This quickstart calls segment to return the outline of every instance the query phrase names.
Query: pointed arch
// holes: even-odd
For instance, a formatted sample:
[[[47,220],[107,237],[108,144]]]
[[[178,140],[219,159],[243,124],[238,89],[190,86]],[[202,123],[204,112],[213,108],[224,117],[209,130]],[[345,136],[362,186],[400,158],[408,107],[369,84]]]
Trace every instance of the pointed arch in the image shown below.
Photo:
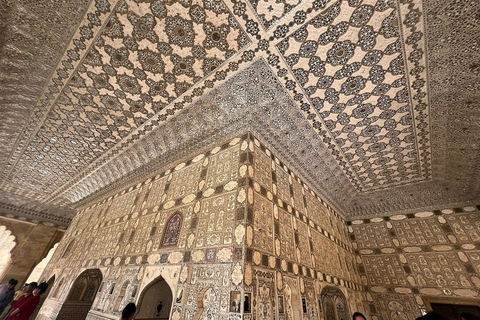
[[[52,298],[58,298],[63,284],[65,280],[65,277],[63,277],[63,279],[62,277],[56,286],[55,290],[53,292]]]
[[[177,211],[168,219],[166,225],[165,225],[161,243],[162,247],[175,246],[179,243],[178,242],[183,222],[183,217],[181,213]]]
[[[94,282],[92,283],[88,283],[84,293],[82,301],[87,302],[93,302],[94,299],[97,291],[99,287],[99,283],[98,282]]]
[[[122,302],[126,294],[127,288],[129,284],[129,282],[128,280],[124,282],[115,301],[113,311],[119,312],[122,305]]]
[[[81,279],[80,281],[75,283],[68,297],[68,300],[71,301],[81,301],[86,287],[86,279]]]
[[[331,286],[327,286],[322,290],[321,294],[321,298],[324,314],[325,320],[346,320],[349,313],[347,301],[345,296],[339,288]]]
[[[162,276],[159,276],[147,285],[140,294],[138,301],[137,316],[134,318],[138,320],[145,319],[169,319],[173,305],[173,293],[171,288]]]
[[[76,320],[85,319],[92,306],[93,302],[103,278],[101,271],[98,269],[87,269],[79,275],[74,282],[70,291],[58,314],[57,319],[60,320]]]

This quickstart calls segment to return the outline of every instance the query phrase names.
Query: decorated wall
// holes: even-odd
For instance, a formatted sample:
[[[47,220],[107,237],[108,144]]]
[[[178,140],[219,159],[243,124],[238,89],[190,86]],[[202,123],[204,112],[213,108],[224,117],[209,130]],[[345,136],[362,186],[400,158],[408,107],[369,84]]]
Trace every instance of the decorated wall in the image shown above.
[[[56,315],[69,314],[68,319],[74,319],[75,310],[90,302],[84,295],[88,287],[74,282],[84,270],[98,269],[101,273],[102,280],[87,319],[117,319],[125,303],[143,301],[153,307],[144,314],[151,316],[160,301],[151,301],[141,295],[154,282],[163,279],[170,289],[173,300],[172,319],[190,319],[199,312],[205,316],[214,313],[220,318],[232,318],[230,311],[230,291],[241,291],[243,275],[244,239],[244,217],[246,197],[245,176],[245,150],[248,145],[245,135],[194,156],[166,170],[151,173],[143,182],[133,185],[95,199],[83,207],[72,222],[43,276],[46,280],[55,274],[55,284],[40,312],[40,319],[55,319]],[[158,316],[165,317],[165,310],[170,301],[161,301],[165,308]],[[77,291],[78,295],[72,300],[71,293]],[[238,313],[233,315],[233,319],[241,317]]]
[[[246,235],[245,296],[250,300],[250,310],[246,311],[243,319],[348,319],[353,311],[366,312],[363,304],[364,298],[360,277],[356,270],[355,254],[350,242],[345,221],[260,141],[253,137],[249,147],[249,173],[247,198]]]
[[[55,283],[39,314],[41,319],[71,319],[90,308],[87,319],[116,319],[127,302],[139,303],[141,310],[136,318],[202,319],[212,317],[216,319],[298,319],[346,319],[352,311],[367,312],[361,279],[357,271],[354,250],[349,240],[345,221],[278,158],[249,133],[164,169],[153,172],[141,182],[98,196],[83,207],[72,222],[43,276],[45,280],[55,276]],[[155,300],[152,296],[165,298]]]
[[[46,280],[55,277],[54,285],[39,314],[41,319],[74,319],[81,309],[88,314],[88,319],[116,319],[126,303],[134,301],[143,309],[138,316],[178,319],[201,319],[214,316],[218,319],[346,319],[353,311],[360,311],[376,319],[414,319],[427,309],[428,298],[471,298],[480,295],[480,249],[480,225],[479,208],[471,206],[352,221],[345,221],[280,159],[251,134],[246,134],[183,160],[170,168],[153,171],[142,180],[98,196],[82,207],[70,226],[42,277]],[[156,300],[152,296],[165,297]]]
[[[452,301],[479,297],[480,291],[480,241],[480,206],[463,207],[398,215],[387,217],[350,221],[348,227],[355,252],[359,254],[358,267],[363,283],[367,288],[367,298],[373,319],[414,319],[427,309],[427,302],[447,298]]]

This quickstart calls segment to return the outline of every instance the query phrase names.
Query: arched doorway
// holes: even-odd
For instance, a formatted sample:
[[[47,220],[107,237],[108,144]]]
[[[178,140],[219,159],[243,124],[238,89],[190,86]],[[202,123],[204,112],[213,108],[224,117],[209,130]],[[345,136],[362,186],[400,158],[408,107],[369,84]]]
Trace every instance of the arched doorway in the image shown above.
[[[173,297],[172,291],[166,281],[160,276],[145,288],[140,296],[138,312],[135,319],[140,320],[152,319],[158,320],[169,319],[172,307]]]
[[[345,296],[341,290],[335,287],[327,286],[322,291],[321,296],[321,300],[323,308],[324,316],[325,320],[347,320],[349,317],[349,312],[348,307]]]
[[[99,269],[88,269],[79,275],[73,284],[70,291],[57,316],[57,320],[84,320],[90,310],[98,290],[103,278]]]

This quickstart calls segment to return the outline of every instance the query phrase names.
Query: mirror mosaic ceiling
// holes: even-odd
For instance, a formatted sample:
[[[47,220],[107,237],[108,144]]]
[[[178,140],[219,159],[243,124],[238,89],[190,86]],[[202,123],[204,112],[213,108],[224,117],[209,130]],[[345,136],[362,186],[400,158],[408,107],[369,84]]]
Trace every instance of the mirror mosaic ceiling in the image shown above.
[[[340,213],[348,219],[371,217],[443,205],[476,203],[480,189],[480,115],[478,78],[480,71],[480,3],[476,1],[362,0],[339,1],[317,0],[227,0],[139,1],[78,0],[69,2],[7,1],[0,4],[0,103],[2,114],[0,129],[0,200],[2,210],[15,216],[64,224],[74,215],[75,205],[138,178],[144,173],[249,130],[271,148]]]

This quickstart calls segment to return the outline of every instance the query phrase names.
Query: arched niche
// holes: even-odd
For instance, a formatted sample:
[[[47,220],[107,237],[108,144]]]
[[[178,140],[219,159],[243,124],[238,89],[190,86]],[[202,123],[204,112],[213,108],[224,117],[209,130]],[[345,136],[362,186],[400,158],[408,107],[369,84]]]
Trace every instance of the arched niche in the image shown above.
[[[11,253],[16,245],[15,237],[10,230],[9,230],[4,226],[0,224],[0,279],[2,279],[5,271],[9,266],[11,262]]]
[[[346,298],[342,291],[338,287],[328,286],[322,290],[321,295],[321,299],[323,310],[325,320],[347,320],[350,315]]]
[[[284,277],[285,286],[283,291],[284,293],[284,301],[285,313],[289,319],[302,319],[302,302],[300,292],[300,287],[298,279],[293,278],[289,277]]]
[[[162,247],[168,247],[177,245],[181,230],[183,222],[183,218],[181,212],[177,211],[169,218],[164,228],[164,230],[161,243]]]
[[[158,277],[149,284],[141,293],[138,304],[138,310],[135,319],[139,320],[144,319],[159,319],[157,320],[169,319],[173,303],[173,294],[170,287],[163,277]]]
[[[199,293],[197,297],[197,311],[193,319],[193,320],[208,319],[213,319],[217,311],[213,305],[216,298],[216,294],[215,290],[211,287],[204,287]]]
[[[61,294],[62,287],[64,283],[65,279],[65,277],[64,277],[62,278],[61,278],[57,285],[56,283],[54,290],[52,287],[53,292],[52,297],[53,298],[59,298],[60,292]]]
[[[116,299],[115,302],[114,306],[113,311],[118,312],[122,310],[120,310],[123,299],[124,300],[129,283],[128,279],[127,281],[124,282],[120,290],[119,294]]]
[[[103,278],[101,271],[98,269],[87,269],[79,275],[73,284],[67,297],[60,310],[56,319],[59,320],[84,320],[92,306],[93,302]]]

